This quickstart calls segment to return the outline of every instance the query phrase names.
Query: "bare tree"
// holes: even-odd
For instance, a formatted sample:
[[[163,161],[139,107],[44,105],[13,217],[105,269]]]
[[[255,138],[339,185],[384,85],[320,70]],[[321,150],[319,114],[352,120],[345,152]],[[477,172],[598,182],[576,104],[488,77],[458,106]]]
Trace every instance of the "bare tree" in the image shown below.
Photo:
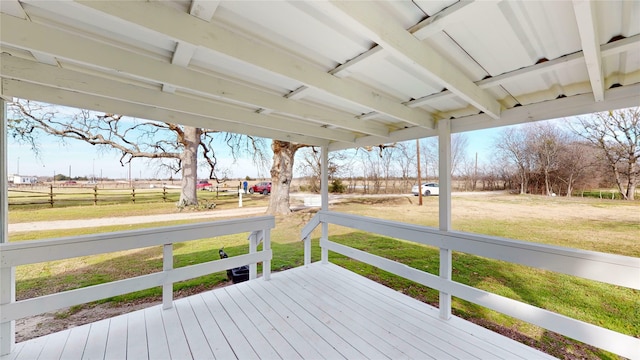
[[[571,197],[575,187],[580,182],[584,182],[585,177],[589,174],[591,169],[595,169],[596,164],[594,162],[597,150],[587,144],[576,141],[570,141],[564,146],[563,150],[559,155],[558,161],[560,165],[557,174],[557,179],[566,186],[566,196]],[[592,178],[596,175],[591,172]]]
[[[468,138],[466,134],[461,133],[457,133],[451,135],[451,168],[452,174],[457,174],[463,172],[468,162],[467,155],[468,142]]]
[[[434,137],[424,139],[420,140],[421,159],[424,165],[422,166],[423,174],[421,174],[421,178],[426,180],[429,179],[429,175],[432,174],[434,179],[438,177],[438,139]]]
[[[321,153],[317,147],[309,147],[304,149],[300,158],[300,164],[297,168],[308,180],[309,190],[312,192],[320,192],[321,166]],[[348,165],[343,162],[348,158],[342,151],[335,151],[328,154],[328,178],[331,182],[340,173],[343,167]]]
[[[171,160],[162,164],[176,173],[181,172],[181,193],[179,206],[193,205],[197,204],[197,194],[196,190],[198,153],[200,152],[208,165],[210,179],[219,179],[216,154],[214,150],[216,135],[229,145],[235,157],[240,150],[239,146],[244,143],[256,160],[262,156],[260,140],[229,133],[222,133],[216,130],[191,127],[162,122],[130,118],[115,114],[99,114],[86,110],[76,110],[24,100],[18,100],[8,104],[10,133],[14,136],[30,143],[34,151],[38,152],[37,136],[38,132],[59,136],[62,140],[67,139],[80,140],[99,147],[120,152],[120,162],[123,167],[135,158]]]
[[[415,146],[409,145],[411,144],[407,142],[403,142],[398,144],[397,149],[398,149],[397,156],[396,155],[398,165],[400,169],[400,176],[402,180],[402,188],[405,189],[410,190],[413,182],[412,176],[414,167],[415,169],[416,155]]]
[[[530,171],[532,162],[531,153],[528,147],[526,131],[521,128],[508,127],[504,129],[495,141],[494,146],[505,163],[514,165],[517,169],[520,187],[520,194],[525,194],[527,191]]]
[[[564,150],[566,143],[565,139],[558,128],[550,123],[546,122],[531,125],[526,128],[527,144],[531,153],[535,165],[543,175],[545,187],[545,192],[548,197],[554,194],[551,177],[553,172],[559,170],[559,163],[560,155]]]
[[[439,145],[437,137],[431,137],[421,140],[420,146],[421,152],[421,157],[423,161],[425,174],[424,179],[428,179],[429,171],[430,168],[434,178],[438,177],[439,161]],[[457,174],[463,171],[463,165],[467,160],[468,139],[467,134],[457,133],[451,135],[451,170],[452,174]]]
[[[596,113],[590,116],[577,118],[579,125],[574,128],[575,132],[594,146],[602,150],[603,157],[607,164],[614,178],[618,190],[625,200],[634,200],[634,195],[637,184],[640,179],[640,108],[636,107],[606,112]]]

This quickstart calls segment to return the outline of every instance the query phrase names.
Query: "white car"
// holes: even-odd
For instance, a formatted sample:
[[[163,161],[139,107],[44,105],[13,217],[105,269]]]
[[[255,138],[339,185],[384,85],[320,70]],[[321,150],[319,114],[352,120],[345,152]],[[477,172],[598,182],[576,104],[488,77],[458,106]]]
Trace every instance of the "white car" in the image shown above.
[[[423,183],[421,188],[423,196],[438,195],[439,195],[439,187],[438,183]],[[414,185],[412,189],[412,191],[413,195],[418,196],[419,194],[418,189],[418,185]]]

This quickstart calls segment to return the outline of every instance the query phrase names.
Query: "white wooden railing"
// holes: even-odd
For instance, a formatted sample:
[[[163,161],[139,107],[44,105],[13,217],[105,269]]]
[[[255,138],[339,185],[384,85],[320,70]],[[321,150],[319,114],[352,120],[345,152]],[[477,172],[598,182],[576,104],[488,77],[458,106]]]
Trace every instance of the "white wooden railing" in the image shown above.
[[[328,211],[319,211],[304,228],[301,235],[305,242],[305,265],[311,262],[311,233],[319,224],[333,224],[445,249],[462,252],[571,275],[638,290],[640,289],[640,258],[573,249],[460,232],[444,231],[428,227]],[[632,359],[640,358],[640,339],[594,325],[460,283],[410,267],[404,264],[340,244],[321,237],[322,262],[328,261],[326,251],[332,251],[366,263],[434,289],[542,327],[577,340]]]
[[[263,279],[269,280],[272,255],[270,243],[270,230],[275,227],[275,218],[270,216],[183,225],[55,239],[0,244],[0,273],[5,274],[13,274],[16,266],[147,247],[163,245],[163,271],[111,282],[18,301],[13,300],[0,304],[0,326],[2,334],[0,341],[2,355],[10,353],[15,343],[14,321],[18,319],[102,299],[159,286],[163,286],[163,308],[171,308],[173,300],[173,283],[249,264],[250,279],[257,278],[257,262],[263,262]],[[173,244],[182,242],[239,233],[249,233],[249,253],[220,260],[217,251],[212,251],[215,260],[173,269]],[[1,276],[0,289],[15,293],[15,276]],[[264,244],[261,251],[256,251],[261,240]]]

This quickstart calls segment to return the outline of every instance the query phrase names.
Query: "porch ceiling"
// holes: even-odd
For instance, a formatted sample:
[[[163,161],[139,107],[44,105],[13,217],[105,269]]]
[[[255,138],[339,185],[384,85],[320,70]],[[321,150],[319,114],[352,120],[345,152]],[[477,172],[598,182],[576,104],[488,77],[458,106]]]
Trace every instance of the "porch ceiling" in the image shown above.
[[[328,145],[331,150],[405,140],[435,135],[434,125],[441,119],[452,119],[452,132],[472,130],[640,105],[640,2],[636,1],[444,1],[206,1],[202,0],[132,1],[69,1],[1,0],[0,35],[2,95],[227,131],[315,145]]]

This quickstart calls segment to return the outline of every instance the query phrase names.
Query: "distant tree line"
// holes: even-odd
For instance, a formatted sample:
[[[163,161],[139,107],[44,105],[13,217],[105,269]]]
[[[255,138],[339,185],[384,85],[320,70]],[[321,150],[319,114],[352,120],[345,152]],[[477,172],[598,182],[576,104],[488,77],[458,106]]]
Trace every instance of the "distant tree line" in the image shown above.
[[[452,176],[454,180],[454,190],[469,191],[496,190],[510,190],[523,194],[527,193],[554,196],[571,196],[578,190],[601,188],[616,188],[623,199],[633,200],[636,187],[640,177],[640,111],[637,107],[591,115],[562,121],[531,123],[519,126],[506,127],[499,132],[492,145],[489,162],[478,162],[477,154],[468,154],[469,140],[466,134],[452,134]],[[417,181],[417,155],[415,142],[410,141],[365,149],[330,153],[329,164],[329,188],[338,192],[391,193],[406,192]],[[305,190],[318,191],[320,184],[320,154],[316,149],[306,148],[301,155],[302,159],[298,163],[298,171],[306,177]],[[438,180],[438,148],[437,137],[420,140],[421,178],[427,180]]]

